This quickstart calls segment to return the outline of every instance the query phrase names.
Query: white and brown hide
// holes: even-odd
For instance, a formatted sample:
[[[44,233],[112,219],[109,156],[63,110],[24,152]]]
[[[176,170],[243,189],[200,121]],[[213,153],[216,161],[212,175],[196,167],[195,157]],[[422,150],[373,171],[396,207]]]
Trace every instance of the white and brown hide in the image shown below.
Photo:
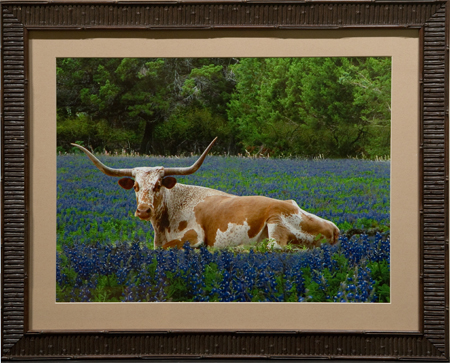
[[[332,244],[338,241],[339,230],[333,223],[300,209],[294,200],[283,201],[260,196],[236,196],[213,189],[176,183],[174,177],[163,177],[165,168],[135,168],[135,180],[125,178],[120,180],[118,184],[127,189],[135,188],[138,206],[135,216],[151,222],[155,231],[155,246],[160,247],[181,247],[187,241],[194,247],[204,245],[220,248],[238,246],[273,238],[280,247],[290,243],[310,247],[317,246],[324,240]]]
[[[216,190],[203,187],[178,184],[173,175],[191,175],[199,169],[216,139],[215,139],[192,166],[176,168],[152,167],[141,167],[129,169],[114,169],[102,164],[88,149],[76,144],[72,144],[84,152],[99,170],[109,176],[120,177],[119,184],[122,188],[135,190],[137,205],[135,216],[143,220],[152,222],[155,233],[155,246],[166,248],[178,246],[180,249],[186,241],[194,247],[205,245],[220,248],[243,245],[268,239],[277,247],[291,243],[308,247],[317,246],[324,240],[334,245],[338,240],[339,230],[333,223],[302,210],[293,200],[283,201],[260,196],[236,196]]]

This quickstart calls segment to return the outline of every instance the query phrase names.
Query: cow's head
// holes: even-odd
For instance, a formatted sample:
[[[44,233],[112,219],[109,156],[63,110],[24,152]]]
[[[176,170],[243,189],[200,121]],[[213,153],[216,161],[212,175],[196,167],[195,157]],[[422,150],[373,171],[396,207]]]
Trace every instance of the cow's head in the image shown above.
[[[90,152],[85,148],[76,144],[70,144],[77,147],[83,151],[100,171],[109,176],[122,177],[118,182],[121,187],[125,189],[134,189],[136,194],[137,206],[135,216],[143,220],[151,220],[153,213],[158,213],[158,209],[164,204],[162,202],[164,189],[170,189],[174,187],[177,182],[173,175],[187,175],[192,174],[198,170],[202,164],[208,152],[209,152],[217,138],[215,138],[205,150],[196,162],[190,167],[173,168],[155,167],[139,167],[131,169],[115,169],[108,167],[102,163]]]

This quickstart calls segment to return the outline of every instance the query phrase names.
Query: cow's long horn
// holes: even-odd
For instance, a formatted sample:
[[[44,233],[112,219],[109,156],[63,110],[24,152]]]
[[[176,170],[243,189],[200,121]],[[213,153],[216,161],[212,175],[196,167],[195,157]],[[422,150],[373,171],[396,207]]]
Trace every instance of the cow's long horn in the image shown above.
[[[132,169],[115,169],[108,167],[99,161],[92,153],[82,146],[72,143],[70,144],[78,148],[83,151],[100,171],[109,176],[113,176],[117,177],[124,176],[133,176],[132,171]]]
[[[189,167],[169,168],[165,168],[164,170],[164,174],[165,176],[172,175],[187,175],[192,174],[198,170],[202,164],[206,156],[210,150],[217,139],[217,136],[209,145],[198,159],[193,165]]]

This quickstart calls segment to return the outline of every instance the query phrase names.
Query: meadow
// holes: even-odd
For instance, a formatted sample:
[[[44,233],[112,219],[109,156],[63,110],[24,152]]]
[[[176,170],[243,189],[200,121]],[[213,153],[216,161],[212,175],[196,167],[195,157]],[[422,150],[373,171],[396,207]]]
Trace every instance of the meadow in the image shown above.
[[[326,244],[311,250],[290,247],[280,251],[273,251],[264,243],[249,247],[226,250],[205,249],[155,250],[153,246],[153,231],[150,223],[143,222],[133,216],[136,205],[134,192],[120,188],[116,180],[99,172],[84,155],[58,155],[57,250],[56,301],[216,301],[377,302],[389,302],[389,258],[390,162],[352,159],[291,159],[208,156],[198,173],[184,177],[177,177],[178,182],[209,187],[237,195],[262,195],[279,199],[294,199],[302,209],[334,222],[342,232],[338,245],[331,246]],[[112,167],[158,166],[189,166],[197,157],[154,157],[110,156],[102,155],[99,160]]]

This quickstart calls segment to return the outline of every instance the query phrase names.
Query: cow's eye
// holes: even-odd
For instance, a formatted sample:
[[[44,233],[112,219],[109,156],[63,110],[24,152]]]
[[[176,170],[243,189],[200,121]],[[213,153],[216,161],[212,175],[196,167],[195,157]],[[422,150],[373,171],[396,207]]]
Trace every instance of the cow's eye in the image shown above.
[[[139,190],[139,186],[136,182],[134,185],[134,189],[137,193]]]
[[[161,187],[161,182],[159,181],[157,182],[156,182],[153,188],[154,191],[158,191]]]

